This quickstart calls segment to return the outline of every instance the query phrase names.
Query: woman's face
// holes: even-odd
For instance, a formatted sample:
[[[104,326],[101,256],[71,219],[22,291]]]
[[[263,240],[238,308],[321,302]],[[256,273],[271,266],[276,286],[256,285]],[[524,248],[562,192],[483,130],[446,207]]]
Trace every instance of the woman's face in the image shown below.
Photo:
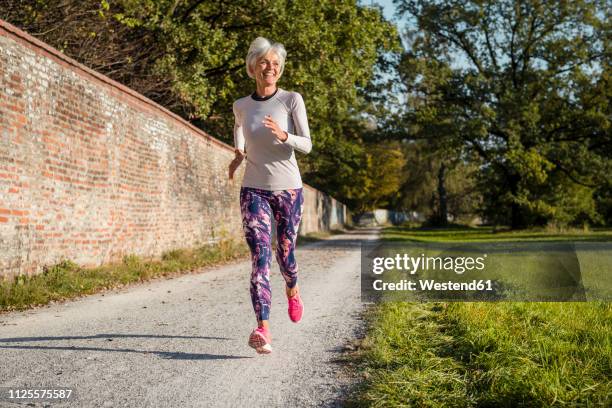
[[[280,76],[280,64],[279,59],[276,53],[271,51],[264,56],[259,59],[256,64],[254,69],[255,77],[257,83],[266,87],[275,85],[278,80]]]

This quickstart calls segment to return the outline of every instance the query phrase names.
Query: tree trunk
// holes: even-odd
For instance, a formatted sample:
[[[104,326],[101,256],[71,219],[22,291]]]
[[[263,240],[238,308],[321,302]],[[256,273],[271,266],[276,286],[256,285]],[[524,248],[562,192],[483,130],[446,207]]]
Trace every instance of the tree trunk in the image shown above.
[[[521,229],[525,227],[525,219],[523,210],[519,204],[514,201],[511,205],[511,229]],[[520,180],[520,175],[514,174],[516,175],[511,176],[509,180],[511,193],[516,196],[518,192],[518,188]]]
[[[441,163],[438,174],[438,190],[439,200],[438,217],[438,221],[440,226],[448,226],[447,196],[447,192],[445,186],[446,174],[447,169],[445,164]]]

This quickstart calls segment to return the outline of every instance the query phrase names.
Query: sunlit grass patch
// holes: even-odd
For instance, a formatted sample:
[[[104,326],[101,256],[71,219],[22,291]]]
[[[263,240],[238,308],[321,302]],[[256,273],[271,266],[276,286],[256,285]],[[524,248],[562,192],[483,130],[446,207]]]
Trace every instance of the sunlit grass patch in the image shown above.
[[[592,302],[528,303],[524,302],[442,302],[420,303],[392,302],[373,305],[366,314],[368,326],[367,335],[353,359],[364,374],[364,380],[354,391],[348,401],[348,406],[371,407],[596,407],[612,406],[612,305],[607,302]],[[387,228],[382,239],[394,242],[409,241],[416,242],[535,241],[564,240],[581,241],[611,241],[612,235],[610,228],[591,231],[556,231],[552,234],[543,230],[493,233],[490,228],[455,228],[444,230],[424,230],[413,228]],[[579,254],[581,267],[587,269],[610,254],[586,252]],[[591,276],[600,276],[602,270],[592,268]]]
[[[527,406],[609,406],[612,395],[612,306],[607,303],[435,303],[423,304],[395,302],[380,304],[368,313],[369,331],[356,358],[365,379],[350,398],[348,406],[379,407],[504,407]]]

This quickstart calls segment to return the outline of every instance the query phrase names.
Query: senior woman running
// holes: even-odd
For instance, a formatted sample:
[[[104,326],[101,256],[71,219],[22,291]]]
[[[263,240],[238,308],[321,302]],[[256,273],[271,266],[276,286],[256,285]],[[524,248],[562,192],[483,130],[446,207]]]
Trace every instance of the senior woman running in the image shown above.
[[[248,345],[263,355],[272,352],[269,319],[271,303],[271,292],[270,279],[272,218],[276,223],[277,248],[276,258],[286,285],[289,318],[296,323],[302,318],[303,307],[297,283],[298,266],[294,254],[303,203],[302,182],[294,151],[309,153],[312,147],[304,102],[299,93],[286,91],[277,87],[277,82],[283,72],[286,55],[283,45],[258,36],[251,44],[246,59],[247,74],[256,81],[256,92],[237,100],[233,105],[235,120],[234,132],[235,156],[229,167],[229,178],[233,179],[234,173],[245,157],[247,162],[240,192],[240,200],[243,228],[252,256],[252,270],[250,284],[251,299],[258,325],[249,336]]]

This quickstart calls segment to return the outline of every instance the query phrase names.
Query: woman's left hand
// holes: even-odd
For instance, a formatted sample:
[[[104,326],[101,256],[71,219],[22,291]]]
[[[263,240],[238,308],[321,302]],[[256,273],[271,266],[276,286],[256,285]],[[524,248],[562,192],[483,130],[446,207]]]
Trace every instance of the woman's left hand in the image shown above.
[[[282,142],[284,142],[287,140],[288,136],[287,132],[283,131],[278,125],[272,118],[270,115],[266,115],[263,121],[265,127],[270,129],[275,136]]]

